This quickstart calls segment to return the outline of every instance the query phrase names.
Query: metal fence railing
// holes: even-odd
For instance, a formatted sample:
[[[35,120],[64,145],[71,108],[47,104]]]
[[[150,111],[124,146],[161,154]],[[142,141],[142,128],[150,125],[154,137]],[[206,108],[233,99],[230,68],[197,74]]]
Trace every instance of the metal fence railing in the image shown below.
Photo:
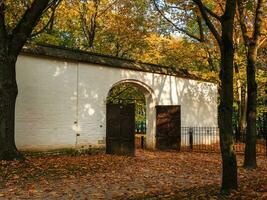
[[[146,122],[142,121],[137,121],[135,124],[135,133],[138,134],[145,134],[146,130]]]
[[[220,140],[219,131],[218,127],[181,127],[181,151],[187,151],[216,152],[220,153]],[[256,151],[257,155],[267,155],[267,138],[266,133],[261,130],[257,130]],[[135,144],[136,148],[145,148],[146,144],[146,135],[143,128],[136,131],[135,138]],[[246,133],[241,135],[235,136],[235,151],[238,153],[244,153],[245,151]]]
[[[208,152],[219,152],[220,150],[220,144],[219,129],[216,127],[182,127],[181,130],[181,150],[207,151]],[[267,140],[266,135],[262,134],[262,131],[258,130],[257,129],[256,151],[257,155],[267,155]],[[245,135],[241,135],[238,139],[236,137],[235,139],[235,151],[238,153],[244,153],[245,149],[245,143],[246,139]]]
[[[189,150],[214,151],[218,151],[220,150],[219,137],[219,131],[217,127],[182,127],[181,130],[181,150]]]

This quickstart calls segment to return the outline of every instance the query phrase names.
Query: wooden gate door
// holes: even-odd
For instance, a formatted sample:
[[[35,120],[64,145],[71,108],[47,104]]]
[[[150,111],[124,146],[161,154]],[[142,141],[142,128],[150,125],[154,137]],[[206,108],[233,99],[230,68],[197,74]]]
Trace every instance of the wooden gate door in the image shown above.
[[[133,156],[135,153],[135,105],[133,104],[124,105],[122,104],[107,104],[107,112],[106,141],[106,153],[110,154],[123,155],[128,155]]]
[[[180,150],[181,144],[181,107],[179,106],[156,106],[156,148],[159,149],[171,149]]]

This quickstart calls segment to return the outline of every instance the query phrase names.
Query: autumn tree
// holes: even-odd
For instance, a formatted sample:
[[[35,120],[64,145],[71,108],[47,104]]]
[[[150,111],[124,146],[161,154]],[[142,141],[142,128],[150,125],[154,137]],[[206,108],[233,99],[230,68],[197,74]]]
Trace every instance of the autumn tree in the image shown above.
[[[24,5],[19,10],[16,14],[16,18],[11,21],[6,20],[13,17],[9,15],[14,12],[10,10],[10,6],[14,6],[14,2],[6,0],[1,0],[0,3],[0,160],[9,160],[22,158],[16,147],[14,136],[15,110],[15,106],[18,90],[16,79],[16,69],[15,67],[18,56],[22,48],[31,34],[38,21],[39,21],[42,15],[55,1],[47,0],[34,0],[31,4],[31,1],[23,1]]]
[[[241,29],[246,50],[247,65],[246,69],[247,79],[247,93],[248,97],[247,104],[247,112],[246,116],[247,120],[246,141],[244,167],[249,168],[256,168],[256,133],[257,135],[256,126],[256,121],[257,113],[256,115],[257,105],[257,93],[256,70],[257,52],[260,45],[267,39],[265,38],[261,39],[262,28],[263,24],[263,18],[264,14],[263,9],[266,2],[263,0],[249,1],[241,0],[237,0],[238,8],[239,20]]]
[[[89,50],[94,51],[94,44],[96,36],[98,29],[101,29],[101,26],[103,26],[103,21],[104,15],[109,14],[111,13],[109,13],[113,8],[116,4],[120,4],[120,0],[115,0],[111,1],[107,0],[88,0],[84,1],[76,0],[68,1],[68,0],[64,2],[64,4],[61,9],[64,13],[71,11],[69,15],[71,15],[74,25],[77,30],[75,31],[82,31],[84,38],[85,44],[84,42],[84,47]],[[77,37],[79,37],[78,34]],[[78,21],[76,20],[79,19]]]
[[[222,15],[218,15],[211,10],[203,4],[202,0],[193,0],[198,7],[205,22],[211,32],[214,36],[219,46],[220,50],[221,63],[220,76],[220,80],[221,82],[219,86],[220,101],[219,106],[219,119],[220,141],[223,165],[222,190],[227,191],[233,189],[237,189],[237,168],[236,157],[234,149],[233,128],[232,122],[233,106],[233,61],[234,57],[233,38],[233,30],[235,13],[236,5],[235,1],[230,0],[226,0],[224,6],[224,10]],[[219,23],[219,32],[218,30],[210,18],[216,19]]]
[[[80,19],[83,31],[84,34],[88,42],[88,46],[89,48],[93,48],[96,31],[97,25],[97,20],[99,9],[100,0],[93,0],[92,3],[93,4],[92,7],[93,8],[90,15],[89,20],[86,16],[87,11],[88,13],[88,8],[87,8],[85,3],[83,3],[79,11],[80,15]]]
[[[179,6],[185,4],[186,11],[190,13],[189,8],[198,17],[197,13],[199,12],[207,27],[214,37],[220,49],[220,79],[219,92],[220,96],[219,109],[219,119],[220,141],[223,165],[222,182],[222,191],[228,191],[233,189],[237,189],[237,168],[236,157],[234,149],[233,125],[232,121],[233,111],[233,67],[234,56],[233,39],[234,17],[235,19],[236,2],[231,0],[227,0],[224,2],[219,2],[219,6],[221,10],[218,15],[211,8],[203,4],[202,0],[193,0],[191,6],[188,2],[182,1],[167,1],[172,5],[169,7],[174,7],[181,11],[184,8]],[[199,23],[199,30],[198,32],[202,37],[197,38],[191,33],[188,34],[184,27],[180,28],[181,24],[176,25],[178,30],[197,40],[202,39],[203,37],[201,22]],[[181,15],[180,11],[174,14]],[[197,6],[198,10],[195,10]],[[199,20],[199,17],[195,18]]]
[[[106,17],[105,24],[103,24],[103,28],[101,35],[98,39],[100,40],[97,45],[101,53],[108,51],[111,55],[119,57],[126,58],[138,59],[138,55],[142,55],[147,47],[147,43],[146,39],[149,35],[154,26],[151,22],[149,17],[150,13],[149,8],[149,2],[146,0],[131,1],[125,0],[120,0],[118,3],[114,5],[112,11]]]

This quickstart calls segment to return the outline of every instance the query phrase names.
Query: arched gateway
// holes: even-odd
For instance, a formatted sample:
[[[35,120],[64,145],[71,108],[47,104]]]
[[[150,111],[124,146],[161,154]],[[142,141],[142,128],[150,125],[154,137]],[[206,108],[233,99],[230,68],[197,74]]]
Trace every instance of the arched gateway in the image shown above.
[[[134,154],[135,136],[135,115],[134,104],[125,105],[121,104],[107,104],[107,110],[106,114],[107,124],[106,137],[107,153],[113,153],[133,155]],[[132,79],[125,79],[113,84],[110,90],[115,87],[125,84],[130,84],[138,88],[143,94],[145,98],[146,114],[146,138],[146,147],[151,149],[155,147],[156,121],[156,112],[155,108],[156,104],[156,100],[154,92],[149,86],[142,82],[138,80]]]
[[[38,46],[24,49],[17,62],[17,76],[19,91],[16,108],[16,144],[20,150],[43,151],[61,149],[105,148],[107,139],[106,115],[107,111],[107,97],[111,88],[119,84],[130,83],[138,87],[144,94],[146,98],[146,122],[147,128],[146,147],[151,149],[163,147],[171,144],[172,139],[162,139],[165,133],[161,131],[166,129],[172,138],[172,131],[178,128],[173,126],[178,123],[182,127],[217,127],[217,88],[216,84],[199,80],[175,68],[169,68],[101,55],[55,47]],[[157,129],[157,123],[161,124],[161,128]],[[164,121],[168,122],[166,126]]]

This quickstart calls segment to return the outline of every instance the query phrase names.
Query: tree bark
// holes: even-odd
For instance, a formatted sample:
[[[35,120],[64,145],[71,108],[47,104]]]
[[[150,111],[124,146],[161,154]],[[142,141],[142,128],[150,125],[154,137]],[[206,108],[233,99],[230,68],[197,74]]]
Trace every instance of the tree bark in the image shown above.
[[[222,184],[221,190],[227,192],[231,190],[237,189],[237,168],[236,157],[234,149],[233,125],[232,121],[233,103],[233,49],[231,43],[226,46],[221,46],[221,65],[220,76],[221,84],[220,93],[219,116],[220,141],[223,165]]]
[[[221,21],[222,31],[220,47],[221,59],[220,79],[221,81],[220,95],[219,114],[220,143],[222,156],[223,165],[222,186],[221,188],[223,192],[228,192],[237,189],[238,186],[237,181],[237,165],[235,152],[234,147],[234,143],[233,124],[232,120],[233,108],[233,73],[234,67],[233,62],[234,58],[233,37],[233,29],[235,9],[235,2],[227,3],[225,11]]]
[[[16,79],[16,64],[17,58],[23,46],[27,40],[30,36],[35,26],[39,20],[44,11],[49,5],[50,0],[34,0],[29,8],[25,12],[17,23],[15,27],[12,31],[7,29],[5,21],[5,2],[1,1],[0,6],[0,160],[7,160],[22,159],[23,157],[18,151],[15,144],[15,107],[18,90]]]
[[[247,18],[246,13],[246,2],[242,0],[237,0],[238,10],[239,16],[240,14],[239,20],[245,45],[247,49],[247,77],[248,95],[247,110],[247,114],[246,143],[245,151],[244,168],[256,168],[257,165],[256,160],[256,118],[257,98],[257,94],[256,71],[257,51],[260,45],[259,39],[261,35],[263,24],[264,8],[265,0],[258,0],[256,3],[256,8],[254,12],[254,20],[252,28],[253,29],[249,30],[250,26],[248,26]],[[251,30],[252,36],[248,35]]]
[[[247,113],[247,121],[246,142],[245,152],[244,167],[247,168],[255,168],[257,167],[256,158],[256,119],[257,97],[257,93],[256,72],[255,65],[257,57],[257,51],[255,43],[250,43],[248,50],[247,61],[247,80],[248,92]]]
[[[234,145],[233,124],[232,120],[233,110],[233,74],[234,66],[233,62],[234,58],[233,37],[234,18],[236,9],[236,2],[232,0],[226,0],[225,9],[223,16],[218,16],[214,14],[211,15],[216,17],[218,19],[221,25],[221,34],[219,33],[214,24],[211,20],[209,16],[210,12],[207,11],[208,8],[204,6],[201,0],[193,0],[199,8],[199,9],[204,20],[209,29],[212,33],[214,37],[217,41],[220,48],[221,59],[220,80],[221,81],[219,91],[220,96],[219,111],[219,119],[218,119],[220,134],[220,143],[222,158],[223,165],[222,184],[221,188],[222,192],[228,193],[229,191],[237,189],[237,168],[236,157],[234,149]]]
[[[10,55],[5,52],[7,52],[5,48],[1,48],[0,51],[1,52],[0,57],[0,160],[6,160],[23,159],[23,157],[18,151],[15,144],[14,130],[15,124],[15,105],[18,92],[18,88],[17,87],[15,69],[16,57]]]

